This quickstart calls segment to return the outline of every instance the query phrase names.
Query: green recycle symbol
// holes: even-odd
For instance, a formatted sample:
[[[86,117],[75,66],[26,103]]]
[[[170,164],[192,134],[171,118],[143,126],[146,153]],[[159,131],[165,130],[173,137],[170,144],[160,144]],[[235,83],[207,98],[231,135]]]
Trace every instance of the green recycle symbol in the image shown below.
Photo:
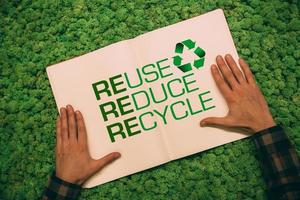
[[[195,48],[195,46],[196,42],[194,42],[190,39],[188,39],[176,44],[175,53],[180,54],[182,54],[185,46],[189,49],[187,50],[195,49],[194,52],[199,58],[194,60],[193,65],[195,67],[198,69],[202,67],[204,65],[205,55],[205,51],[201,48],[199,47]],[[177,55],[173,57],[173,64],[179,68],[182,72],[186,72],[192,70],[192,64],[190,63],[182,64],[182,57],[179,55]]]

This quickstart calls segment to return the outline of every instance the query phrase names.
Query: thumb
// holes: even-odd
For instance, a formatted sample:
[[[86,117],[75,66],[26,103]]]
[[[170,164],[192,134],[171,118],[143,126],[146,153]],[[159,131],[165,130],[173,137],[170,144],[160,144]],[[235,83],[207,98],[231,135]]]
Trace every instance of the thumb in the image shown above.
[[[109,164],[120,157],[122,155],[118,152],[113,152],[109,154],[97,160],[96,159],[94,163],[93,170],[94,172],[98,171],[105,167],[105,166]]]
[[[202,120],[201,120],[200,124],[202,127],[212,125],[214,125],[227,126],[227,127],[232,125],[232,124],[229,118],[227,117],[210,117],[206,118]]]

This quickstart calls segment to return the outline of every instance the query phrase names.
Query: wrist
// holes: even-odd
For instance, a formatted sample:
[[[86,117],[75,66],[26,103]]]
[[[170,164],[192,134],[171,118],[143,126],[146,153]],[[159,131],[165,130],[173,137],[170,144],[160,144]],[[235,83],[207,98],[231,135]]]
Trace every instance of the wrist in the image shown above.
[[[254,132],[255,133],[256,133],[265,129],[266,129],[276,126],[276,124],[272,118],[271,120],[265,121],[261,123],[254,125],[252,129]]]
[[[64,175],[60,174],[56,172],[55,176],[60,179],[64,181],[72,184],[81,185],[84,181],[71,177]]]

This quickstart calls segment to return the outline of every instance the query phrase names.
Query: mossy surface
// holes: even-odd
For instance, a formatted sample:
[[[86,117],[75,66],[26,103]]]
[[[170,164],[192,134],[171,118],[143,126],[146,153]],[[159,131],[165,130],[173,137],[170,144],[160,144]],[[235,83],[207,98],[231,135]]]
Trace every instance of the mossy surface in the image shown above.
[[[132,38],[146,32],[190,18],[218,8],[223,8],[239,54],[248,61],[259,85],[265,95],[277,123],[285,127],[289,136],[299,152],[300,146],[300,35],[299,1],[295,0],[286,1],[274,0],[261,1],[257,0],[221,0],[216,3],[210,0],[196,1],[157,0],[117,1],[101,0],[37,1],[0,0],[0,124],[0,167],[1,171],[0,182],[0,199],[37,199],[41,194],[50,173],[54,170],[55,164],[54,150],[55,146],[55,120],[58,113],[45,70],[46,66],[83,54],[122,40]],[[87,190],[82,190],[81,199],[99,199],[103,200],[114,199],[192,199],[266,199],[266,187],[252,141],[248,138],[188,157]]]

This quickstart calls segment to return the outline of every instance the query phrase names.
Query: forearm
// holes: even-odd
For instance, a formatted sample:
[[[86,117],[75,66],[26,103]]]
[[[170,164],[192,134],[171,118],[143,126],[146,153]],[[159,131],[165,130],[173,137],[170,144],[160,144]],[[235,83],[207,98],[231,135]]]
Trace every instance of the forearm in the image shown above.
[[[81,186],[67,182],[55,176],[55,173],[53,173],[43,193],[42,198],[44,200],[51,200],[58,199],[62,200],[64,199],[69,200],[73,200],[77,199],[79,195],[81,190]]]
[[[258,151],[258,155],[261,162],[264,177],[267,183],[268,195],[271,199],[300,199],[300,164],[299,157],[283,129],[279,126],[275,126],[261,131],[260,131],[252,137]]]

